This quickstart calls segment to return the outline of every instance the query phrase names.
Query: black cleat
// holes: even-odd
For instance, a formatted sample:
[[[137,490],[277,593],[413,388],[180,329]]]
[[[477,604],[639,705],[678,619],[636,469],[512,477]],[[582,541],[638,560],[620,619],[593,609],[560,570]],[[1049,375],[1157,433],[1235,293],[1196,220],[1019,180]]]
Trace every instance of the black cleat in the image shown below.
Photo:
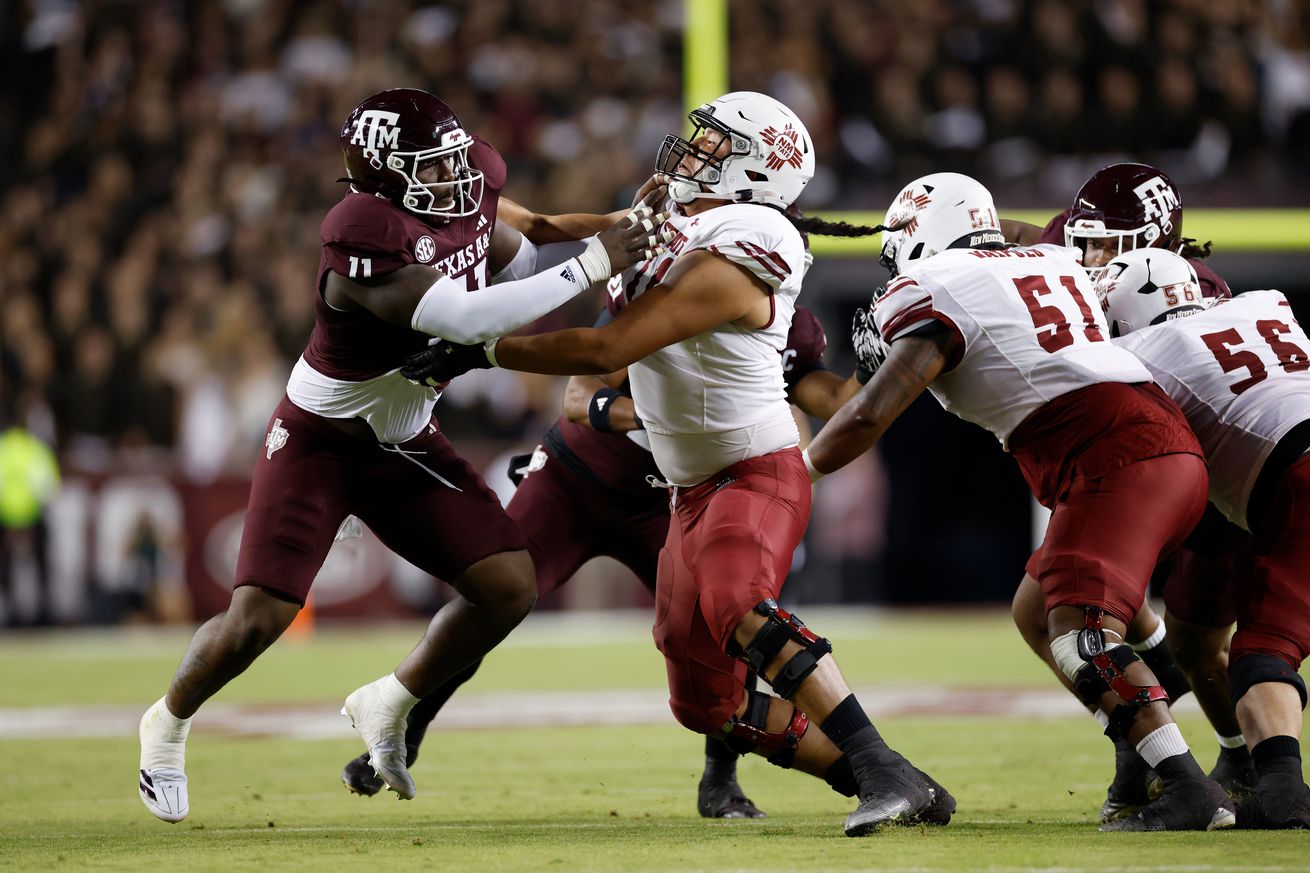
[[[1183,831],[1217,830],[1233,827],[1236,821],[1232,803],[1223,788],[1209,778],[1182,779],[1165,786],[1163,795],[1129,815],[1104,823],[1099,829],[1106,832]]]
[[[950,798],[937,809],[936,785],[903,759],[901,764],[892,764],[877,771],[877,787],[868,793],[861,791],[859,806],[846,818],[844,829],[848,837],[866,836],[883,824],[919,824],[925,814],[933,816],[933,824],[945,824],[954,809],[954,799]]]
[[[934,792],[933,802],[917,816],[917,821],[924,824],[939,826],[943,826],[948,824],[957,807],[956,799],[929,775],[915,767],[915,772],[923,779]]]
[[[724,780],[703,777],[698,786],[697,810],[702,817],[709,818],[740,819],[756,819],[768,817],[766,813],[758,808],[749,798],[745,797],[735,778]]]
[[[1237,802],[1237,815],[1238,827],[1245,829],[1310,829],[1310,788],[1296,775],[1280,773],[1271,773],[1259,779],[1253,793],[1248,794]]]
[[[342,780],[346,788],[353,794],[364,796],[373,796],[384,788],[384,782],[375,772],[369,761],[369,756],[366,752],[356,758],[351,760],[342,771]]]
[[[1208,776],[1224,787],[1234,801],[1241,799],[1256,791],[1258,777],[1249,750],[1244,746],[1234,748],[1221,748],[1217,762]]]
[[[369,753],[365,753],[347,763],[342,772],[341,777],[345,786],[351,793],[362,796],[374,796],[387,786],[369,762]],[[417,758],[418,746],[407,745],[407,767],[412,766]]]
[[[1115,740],[1115,774],[1100,812],[1100,822],[1107,823],[1130,816],[1163,794],[1163,786],[1158,777],[1127,739]]]

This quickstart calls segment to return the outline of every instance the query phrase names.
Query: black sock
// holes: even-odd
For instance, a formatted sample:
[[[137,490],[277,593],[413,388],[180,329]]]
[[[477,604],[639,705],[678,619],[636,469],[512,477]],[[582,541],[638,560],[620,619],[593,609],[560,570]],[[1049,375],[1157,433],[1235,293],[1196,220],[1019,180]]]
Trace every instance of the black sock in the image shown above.
[[[1151,670],[1168,695],[1171,705],[1191,690],[1188,678],[1176,661],[1165,640],[1148,649],[1137,652],[1140,658]]]
[[[481,659],[449,679],[430,694],[420,699],[411,710],[407,718],[406,742],[408,764],[413,765],[429,725],[457,689],[474,676],[481,664]]]
[[[1188,781],[1206,778],[1205,773],[1189,751],[1162,759],[1154,769],[1166,786],[1179,781]]]
[[[874,769],[900,763],[904,760],[899,754],[890,749],[870,721],[853,694],[846,697],[830,714],[819,727],[846,755],[857,784],[865,785]]]
[[[703,780],[726,782],[735,778],[738,760],[740,756],[724,742],[715,738],[707,736],[705,743],[705,752],[706,756]]]
[[[823,775],[824,780],[838,793],[849,798],[858,795],[858,786],[848,757],[844,755],[832,763]]]
[[[1303,771],[1299,740],[1295,737],[1284,735],[1268,737],[1252,749],[1251,756],[1258,774],[1262,777],[1273,774],[1288,774],[1300,777]]]

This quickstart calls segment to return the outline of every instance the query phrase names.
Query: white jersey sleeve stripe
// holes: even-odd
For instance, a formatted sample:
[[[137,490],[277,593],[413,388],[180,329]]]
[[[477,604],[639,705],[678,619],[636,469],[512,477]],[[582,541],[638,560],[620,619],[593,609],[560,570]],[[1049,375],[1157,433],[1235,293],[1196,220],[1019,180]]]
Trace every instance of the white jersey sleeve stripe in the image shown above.
[[[887,342],[891,342],[901,336],[926,324],[934,319],[934,308],[931,300],[927,300],[898,313],[887,322],[884,329],[884,338]]]

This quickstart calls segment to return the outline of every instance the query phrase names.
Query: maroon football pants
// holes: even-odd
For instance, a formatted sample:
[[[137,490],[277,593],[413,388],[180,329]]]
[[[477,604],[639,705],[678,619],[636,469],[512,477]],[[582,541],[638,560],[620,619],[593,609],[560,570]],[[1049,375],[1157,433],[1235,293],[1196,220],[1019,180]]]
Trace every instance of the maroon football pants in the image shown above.
[[[539,593],[545,595],[563,586],[586,561],[599,556],[610,556],[627,566],[648,590],[654,593],[659,552],[667,536],[670,518],[666,492],[653,488],[645,498],[588,480],[572,472],[551,455],[543,468],[525,477],[507,507],[508,515],[520,524],[535,566]]]
[[[254,585],[276,591],[302,604],[345,516],[357,515],[392,550],[431,575],[450,582],[484,557],[527,547],[521,532],[474,469],[458,454],[432,420],[419,435],[397,446],[352,438],[321,417],[298,408],[285,396],[270,419],[270,433],[275,426],[286,432],[284,442],[272,441],[256,461],[234,586]]]
[[[809,477],[798,449],[790,448],[735,464],[697,486],[677,489],[667,540],[660,554],[653,635],[657,646],[666,658],[672,712],[681,724],[702,734],[717,731],[734,716],[744,694],[747,664],[725,653],[735,627],[758,603],[778,596],[809,518],[811,497]]]
[[[1075,476],[1066,494],[1055,504],[1043,543],[1027,562],[1026,571],[1042,585],[1047,612],[1058,606],[1097,606],[1128,624],[1145,598],[1151,575],[1157,563],[1181,544],[1203,514],[1207,501],[1208,477],[1203,459],[1192,454],[1176,453],[1135,461],[1096,478]]]

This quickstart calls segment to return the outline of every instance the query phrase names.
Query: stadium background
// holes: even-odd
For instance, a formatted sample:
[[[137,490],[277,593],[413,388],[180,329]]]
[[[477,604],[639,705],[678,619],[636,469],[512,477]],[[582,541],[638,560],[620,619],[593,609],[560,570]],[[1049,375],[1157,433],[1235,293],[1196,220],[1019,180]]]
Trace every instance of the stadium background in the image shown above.
[[[1093,170],[1116,159],[1144,159],[1169,171],[1183,192],[1186,234],[1215,241],[1214,266],[1237,291],[1279,286],[1310,316],[1310,36],[1304,4],[1289,2],[1105,2],[756,0],[610,3],[581,0],[481,0],[441,4],[238,0],[198,3],[28,1],[0,3],[0,417],[53,447],[62,481],[45,499],[3,501],[3,624],[187,621],[223,608],[250,470],[271,410],[310,331],[318,222],[343,190],[336,134],[347,111],[372,91],[409,84],[434,91],[509,160],[508,196],[538,211],[604,211],[627,203],[666,132],[683,129],[685,108],[729,88],[768,91],[799,111],[819,147],[819,172],[800,203],[819,215],[866,212],[876,218],[903,183],[927,171],[973,173],[992,188],[1002,215],[1045,223]],[[1008,600],[1031,542],[1032,506],[1015,468],[986,433],[946,416],[926,397],[888,435],[879,449],[817,490],[814,520],[787,596],[795,602],[980,602]],[[558,414],[563,380],[487,370],[460,379],[437,408],[444,428],[487,477],[499,480],[507,454],[531,447]],[[443,590],[367,538],[338,545],[315,589],[318,614],[356,617],[431,611]],[[849,316],[883,277],[867,243],[817,244],[805,298],[829,330],[829,367],[849,371]],[[615,564],[593,565],[549,607],[639,605],[645,595]],[[590,321],[594,299],[542,321],[538,329]],[[25,474],[41,471],[41,453],[4,455]]]

